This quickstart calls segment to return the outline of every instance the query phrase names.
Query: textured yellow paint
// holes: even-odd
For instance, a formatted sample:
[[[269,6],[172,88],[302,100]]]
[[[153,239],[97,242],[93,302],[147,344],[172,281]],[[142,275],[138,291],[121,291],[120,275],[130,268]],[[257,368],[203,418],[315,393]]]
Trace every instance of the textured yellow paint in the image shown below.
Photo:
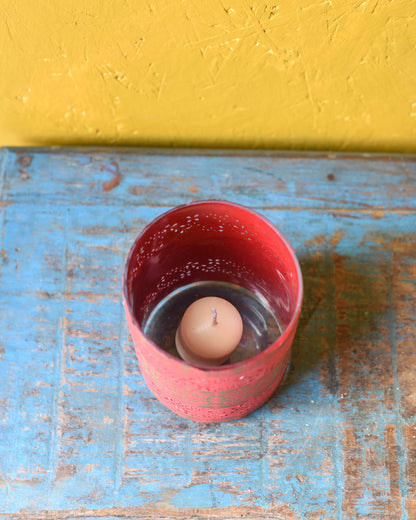
[[[306,149],[342,149],[416,152],[416,0],[295,0],[280,2],[238,0],[203,2],[192,0],[113,0],[109,2],[101,0],[32,1],[0,0],[0,145],[93,144],[186,145],[270,147]]]

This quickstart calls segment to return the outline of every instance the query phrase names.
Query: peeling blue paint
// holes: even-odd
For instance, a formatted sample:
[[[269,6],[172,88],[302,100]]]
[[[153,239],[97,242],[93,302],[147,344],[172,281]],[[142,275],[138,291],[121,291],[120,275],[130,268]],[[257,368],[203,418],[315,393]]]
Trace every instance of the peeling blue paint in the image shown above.
[[[407,481],[411,457],[403,429],[414,421],[414,413],[403,406],[402,381],[398,366],[401,354],[394,342],[410,338],[409,327],[393,309],[399,300],[407,308],[414,304],[407,294],[396,296],[392,268],[401,284],[413,284],[415,231],[415,189],[407,180],[416,174],[416,162],[406,162],[406,169],[398,167],[398,161],[263,157],[149,155],[96,152],[27,151],[34,157],[27,169],[29,179],[19,177],[16,150],[0,151],[0,288],[0,513],[13,514],[25,509],[34,513],[49,510],[103,510],[146,507],[208,510],[212,508],[286,508],[294,518],[391,518],[398,510],[406,519],[405,500],[413,483]],[[172,414],[155,399],[142,380],[125,321],[120,292],[123,263],[132,241],[143,226],[167,208],[193,199],[188,186],[198,185],[197,198],[222,197],[257,208],[286,234],[298,252],[305,278],[305,306],[294,346],[291,371],[284,385],[267,404],[243,420],[213,425],[195,424]],[[101,167],[111,161],[118,162],[122,181],[116,189],[103,193],[102,183],[109,175]],[[397,243],[407,244],[409,249],[397,252]],[[334,182],[326,177],[335,171]]]

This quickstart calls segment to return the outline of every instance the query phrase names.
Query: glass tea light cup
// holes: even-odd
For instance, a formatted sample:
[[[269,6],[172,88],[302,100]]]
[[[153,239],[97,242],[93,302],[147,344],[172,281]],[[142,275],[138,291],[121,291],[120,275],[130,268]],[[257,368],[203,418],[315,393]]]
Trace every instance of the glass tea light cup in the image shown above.
[[[123,296],[127,319],[141,371],[147,386],[162,403],[180,416],[202,422],[218,422],[242,418],[266,402],[274,392],[283,378],[288,365],[303,298],[303,286],[301,270],[294,251],[286,238],[269,220],[251,209],[231,202],[215,200],[196,202],[174,208],[156,218],[138,236],[127,257],[123,277]],[[233,305],[241,317],[243,327],[238,346],[215,364],[194,354],[184,355],[177,335],[189,307],[203,298],[220,299]],[[208,323],[202,323],[200,327],[215,327],[207,333],[216,338],[222,335],[216,327],[231,328],[235,325],[221,323],[222,311],[210,303]]]

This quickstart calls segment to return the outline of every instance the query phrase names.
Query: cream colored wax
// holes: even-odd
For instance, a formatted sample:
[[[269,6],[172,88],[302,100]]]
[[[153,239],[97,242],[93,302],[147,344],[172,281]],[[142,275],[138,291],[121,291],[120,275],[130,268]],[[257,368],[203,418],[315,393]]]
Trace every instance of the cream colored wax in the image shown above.
[[[224,363],[232,352],[238,345],[241,339],[243,331],[243,324],[241,316],[236,308],[227,300],[217,297],[205,297],[196,301],[188,307],[177,330],[175,340],[177,350],[182,359],[190,363],[205,366],[215,366]]]

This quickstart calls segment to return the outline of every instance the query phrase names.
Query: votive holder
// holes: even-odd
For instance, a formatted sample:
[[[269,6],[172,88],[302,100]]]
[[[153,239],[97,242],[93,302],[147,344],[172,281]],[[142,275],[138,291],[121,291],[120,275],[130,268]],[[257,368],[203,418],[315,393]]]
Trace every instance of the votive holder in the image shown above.
[[[249,208],[228,201],[210,200],[190,203],[170,210],[154,219],[137,237],[127,257],[123,277],[123,296],[127,319],[141,371],[147,385],[160,402],[180,416],[200,422],[218,422],[242,418],[264,404],[274,392],[283,378],[289,362],[303,297],[303,286],[301,270],[294,250],[282,233],[265,217]],[[173,304],[156,325],[159,336],[168,340],[156,342],[149,332],[149,321],[158,309],[170,300],[171,295],[179,294],[186,287],[206,288],[212,292],[217,286],[220,292],[229,287],[238,288],[235,305],[243,305],[238,299],[239,290],[249,295],[275,317],[280,329],[278,334],[270,339],[270,343],[250,352],[250,336],[243,348],[247,345],[247,352],[221,366],[205,368],[192,365],[180,359],[171,342],[180,317],[173,314]]]

